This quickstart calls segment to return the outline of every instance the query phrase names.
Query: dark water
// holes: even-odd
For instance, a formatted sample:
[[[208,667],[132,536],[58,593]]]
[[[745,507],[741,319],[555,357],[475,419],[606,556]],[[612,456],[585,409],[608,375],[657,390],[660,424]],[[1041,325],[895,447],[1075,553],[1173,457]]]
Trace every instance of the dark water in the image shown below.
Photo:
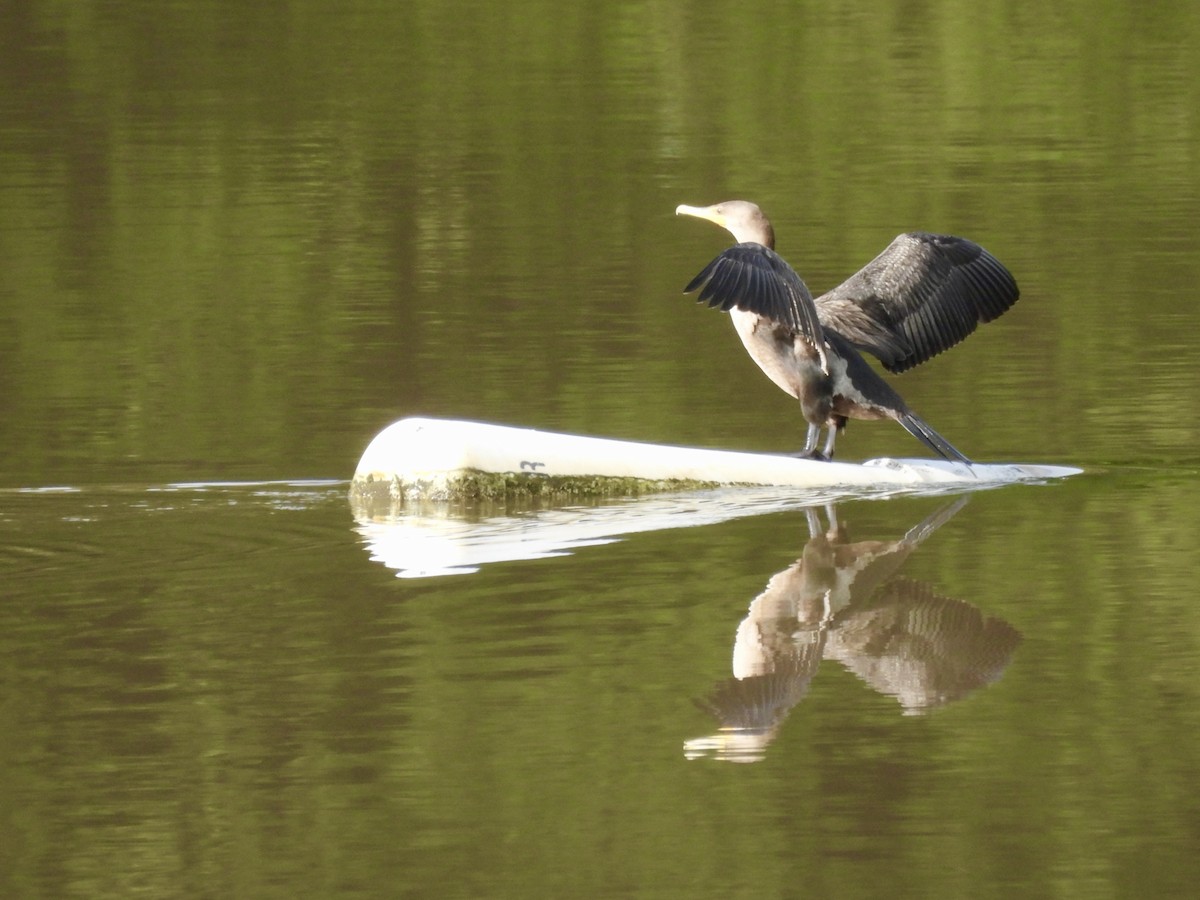
[[[1198,878],[1200,750],[1200,453],[1197,282],[1200,278],[1200,16],[1187,4],[841,4],[523,3],[3,4],[0,23],[0,895],[17,897],[726,896],[1188,896]],[[804,508],[812,498],[712,495],[543,507],[424,507],[375,523],[350,506],[346,480],[371,436],[405,414],[464,417],[654,441],[752,449],[794,449],[803,434],[794,407],[745,357],[725,319],[678,296],[682,286],[728,239],[714,227],[672,216],[676,204],[754,198],[775,221],[781,249],[817,291],[838,283],[905,229],[968,234],[1009,264],[1022,286],[1022,302],[959,349],[896,380],[911,405],[973,458],[1081,465],[1077,479],[952,497],[893,497]],[[845,459],[921,452],[899,427],[855,422],[837,445]],[[448,569],[465,540],[469,574],[398,577]]]

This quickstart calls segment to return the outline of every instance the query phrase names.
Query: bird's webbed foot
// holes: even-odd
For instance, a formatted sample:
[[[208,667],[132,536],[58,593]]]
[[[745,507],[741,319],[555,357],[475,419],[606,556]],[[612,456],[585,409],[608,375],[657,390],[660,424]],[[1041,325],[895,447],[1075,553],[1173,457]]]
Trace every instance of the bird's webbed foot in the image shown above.
[[[803,459],[808,459],[816,461],[828,462],[832,459],[821,451],[816,449],[807,449],[789,455],[794,458]]]

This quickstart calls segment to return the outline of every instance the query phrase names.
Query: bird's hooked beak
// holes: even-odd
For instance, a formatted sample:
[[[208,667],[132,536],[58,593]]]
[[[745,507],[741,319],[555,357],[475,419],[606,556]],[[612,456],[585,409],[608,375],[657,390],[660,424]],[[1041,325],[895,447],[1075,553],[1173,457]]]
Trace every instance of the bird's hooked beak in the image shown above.
[[[676,215],[684,215],[703,219],[711,222],[723,228],[727,228],[726,219],[720,209],[720,204],[707,207],[698,207],[680,204],[676,209]]]
[[[706,207],[696,207],[685,205],[677,206],[676,215],[685,215],[710,221],[729,232],[737,242],[755,242],[774,250],[774,233],[769,222],[758,206],[748,201],[735,200],[723,202]]]

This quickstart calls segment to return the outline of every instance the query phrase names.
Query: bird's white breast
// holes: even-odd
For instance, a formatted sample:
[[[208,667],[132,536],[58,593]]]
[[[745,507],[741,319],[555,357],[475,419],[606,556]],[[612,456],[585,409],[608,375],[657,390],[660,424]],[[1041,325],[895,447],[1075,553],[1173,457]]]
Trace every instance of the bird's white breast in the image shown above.
[[[815,350],[807,341],[795,337],[771,320],[754,313],[734,308],[730,313],[734,326],[748,353],[773,383],[792,396],[800,399],[805,389],[825,377]]]

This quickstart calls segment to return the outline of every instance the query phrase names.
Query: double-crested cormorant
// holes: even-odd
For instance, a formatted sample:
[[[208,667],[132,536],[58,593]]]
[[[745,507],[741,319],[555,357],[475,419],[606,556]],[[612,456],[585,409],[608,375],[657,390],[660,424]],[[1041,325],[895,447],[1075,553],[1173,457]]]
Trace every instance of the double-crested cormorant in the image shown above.
[[[730,313],[735,328],[751,357],[777,386],[799,400],[808,429],[803,457],[832,459],[836,435],[849,419],[893,419],[943,458],[966,463],[970,461],[907,407],[901,397],[862,359],[860,349],[875,355],[889,372],[902,373],[960,342],[980,324],[997,318],[1016,302],[1020,294],[1012,274],[986,250],[964,238],[920,232],[901,233],[883,252],[850,279],[815,300],[800,277],[774,249],[774,228],[756,204],[736,199],[704,208],[679,205],[675,213],[705,219],[730,230],[737,243],[716,257],[683,289],[686,294],[701,288],[698,300]],[[821,427],[829,428],[823,450],[817,448]]]

